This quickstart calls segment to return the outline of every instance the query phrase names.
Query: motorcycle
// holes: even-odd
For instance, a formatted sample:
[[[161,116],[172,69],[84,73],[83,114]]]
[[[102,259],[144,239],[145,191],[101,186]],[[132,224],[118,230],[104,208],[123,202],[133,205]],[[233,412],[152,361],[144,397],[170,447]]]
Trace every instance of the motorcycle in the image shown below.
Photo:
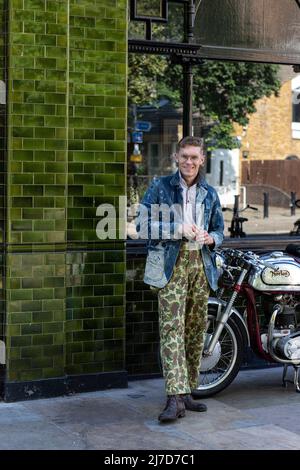
[[[250,251],[244,252],[234,249],[225,249],[217,251],[216,259],[217,267],[220,271],[219,283],[220,287],[215,298],[209,298],[207,329],[201,363],[199,379],[199,385],[192,393],[194,397],[208,397],[220,392],[230,385],[239,371],[249,347],[259,357],[271,363],[284,365],[282,384],[287,387],[287,374],[289,366],[293,367],[294,373],[293,382],[297,392],[300,392],[299,376],[300,364],[300,245],[290,244],[285,251],[274,251],[262,255],[258,255]],[[235,305],[236,301],[242,295],[246,301],[246,308],[242,313]],[[262,312],[259,312],[256,304],[258,295],[262,300]],[[228,289],[231,296],[224,301],[224,293]]]

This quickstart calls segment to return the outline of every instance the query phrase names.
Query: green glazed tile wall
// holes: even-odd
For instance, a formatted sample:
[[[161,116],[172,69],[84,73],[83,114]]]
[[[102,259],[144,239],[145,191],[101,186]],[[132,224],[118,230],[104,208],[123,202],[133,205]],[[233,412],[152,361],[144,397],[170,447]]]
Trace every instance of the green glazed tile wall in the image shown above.
[[[65,326],[67,344],[66,355],[66,373],[71,374],[77,374],[123,370],[125,366],[124,349],[125,322],[124,313],[125,278],[125,255],[123,246],[113,242],[112,246],[103,245],[101,249],[96,250],[67,253],[67,286],[68,290],[67,309],[67,320]]]
[[[100,242],[96,236],[96,207],[102,203],[115,203],[120,195],[125,195],[126,86],[126,0],[11,0],[9,4],[8,133],[7,172],[7,228],[6,290],[7,314],[6,336],[7,348],[7,381],[20,381],[61,376],[65,374],[114,371],[124,369],[124,311],[125,251],[124,242]]]
[[[10,32],[9,55],[9,115],[8,206],[9,213],[8,220],[7,242],[13,244],[66,242],[66,209],[68,150],[67,146],[68,104],[68,1],[62,0],[49,1],[27,0],[11,0],[9,26]]]
[[[5,231],[6,209],[6,200],[5,196],[6,192],[6,151],[7,119],[6,92],[7,56],[7,2],[3,0],[0,0],[0,340],[3,341],[5,333],[5,323],[6,319],[5,312]],[[1,389],[2,372],[3,365],[0,365],[0,387]]]
[[[70,0],[70,78],[69,101],[69,157],[68,180],[68,241],[96,241],[96,221],[95,208],[102,203],[111,203],[117,206],[118,195],[125,194],[125,152],[126,136],[124,123],[126,119],[126,19],[126,0],[102,0],[98,1],[86,0],[78,1]]]
[[[0,0],[0,243],[3,247],[4,237],[4,227],[5,215],[4,211],[5,207],[5,187],[6,169],[5,165],[6,159],[6,137],[7,121],[6,116],[7,112],[6,105],[6,74],[7,68],[6,57],[7,33],[6,28],[7,18],[6,3],[4,0]]]
[[[126,108],[126,24],[125,19],[126,1],[97,1],[70,1],[70,62],[69,123],[68,206],[68,242],[96,241],[96,225],[99,220],[96,216],[96,207],[102,203],[110,203],[117,206],[117,196],[125,194],[125,176]],[[69,275],[67,287],[68,297],[67,322],[66,326],[67,354],[66,360],[68,373],[83,373],[124,369],[124,290],[125,274],[124,243],[102,251],[69,253],[67,262]]]
[[[22,254],[8,253],[7,258],[7,316],[9,320],[7,327],[8,375],[10,381],[16,380],[21,381],[63,376],[65,364],[65,335],[64,331],[65,309],[65,253],[40,253]]]

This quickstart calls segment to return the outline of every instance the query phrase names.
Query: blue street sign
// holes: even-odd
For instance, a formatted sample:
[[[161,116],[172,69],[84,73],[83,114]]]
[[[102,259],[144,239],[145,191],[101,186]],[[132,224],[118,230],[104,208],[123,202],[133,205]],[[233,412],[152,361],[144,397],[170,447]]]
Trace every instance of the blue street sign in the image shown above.
[[[133,132],[132,133],[132,142],[135,143],[143,143],[143,132],[137,131]]]
[[[151,122],[145,121],[136,121],[135,125],[135,129],[136,131],[140,131],[149,132],[150,131],[152,126]]]

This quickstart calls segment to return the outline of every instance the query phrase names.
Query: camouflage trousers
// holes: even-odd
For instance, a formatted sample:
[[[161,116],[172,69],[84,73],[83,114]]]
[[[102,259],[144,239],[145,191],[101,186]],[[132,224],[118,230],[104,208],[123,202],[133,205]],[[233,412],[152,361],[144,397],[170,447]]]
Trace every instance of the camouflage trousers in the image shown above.
[[[205,273],[200,250],[189,250],[188,243],[182,242],[180,250],[171,279],[167,285],[158,291],[160,343],[164,380],[167,395],[190,393],[198,384],[201,358],[203,347],[204,334],[206,330],[208,297],[209,297],[209,285]]]

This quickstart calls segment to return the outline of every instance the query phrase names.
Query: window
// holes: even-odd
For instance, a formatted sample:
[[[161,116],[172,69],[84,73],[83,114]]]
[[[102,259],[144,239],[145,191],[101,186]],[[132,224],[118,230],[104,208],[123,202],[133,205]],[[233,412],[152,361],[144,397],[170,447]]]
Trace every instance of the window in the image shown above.
[[[292,138],[295,139],[300,139],[300,76],[298,76],[291,81],[292,89]]]

